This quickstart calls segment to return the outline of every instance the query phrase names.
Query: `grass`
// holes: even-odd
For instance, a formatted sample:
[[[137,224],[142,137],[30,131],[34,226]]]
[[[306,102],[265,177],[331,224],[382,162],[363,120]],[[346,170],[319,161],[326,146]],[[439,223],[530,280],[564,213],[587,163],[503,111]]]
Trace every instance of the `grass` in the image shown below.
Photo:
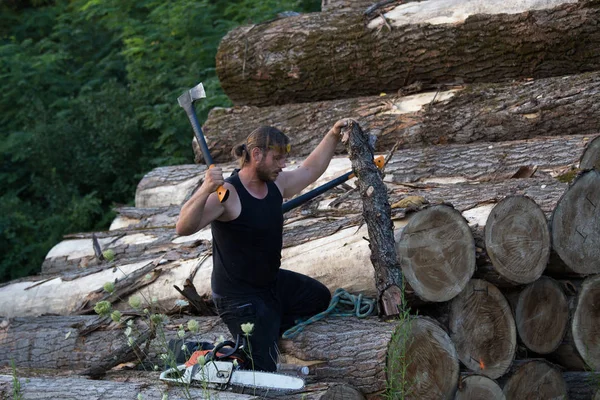
[[[13,386],[12,384],[13,392],[13,400],[23,400],[23,396],[21,392],[21,386],[19,378],[18,379],[16,367],[14,360],[11,360],[12,376],[12,380]]]
[[[388,350],[388,356],[386,368],[387,384],[384,397],[389,400],[403,400],[410,394],[412,383],[408,377],[408,368],[411,361],[407,355],[407,350],[410,346],[412,326],[412,322],[414,318],[410,313],[410,309],[406,304],[404,282],[401,289],[401,304],[397,321],[398,325],[392,336]]]

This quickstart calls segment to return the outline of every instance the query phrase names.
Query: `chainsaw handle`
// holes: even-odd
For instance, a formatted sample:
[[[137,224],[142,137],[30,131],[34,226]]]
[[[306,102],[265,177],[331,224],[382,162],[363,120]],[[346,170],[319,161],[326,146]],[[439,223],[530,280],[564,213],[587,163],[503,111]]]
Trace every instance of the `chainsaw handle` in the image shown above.
[[[235,343],[231,341],[223,341],[215,346],[213,350],[209,353],[212,360],[218,361],[226,358],[234,354],[238,350],[239,344],[238,342]],[[226,346],[232,349],[228,352],[222,351],[222,348]],[[218,355],[218,353],[220,350],[222,354]]]

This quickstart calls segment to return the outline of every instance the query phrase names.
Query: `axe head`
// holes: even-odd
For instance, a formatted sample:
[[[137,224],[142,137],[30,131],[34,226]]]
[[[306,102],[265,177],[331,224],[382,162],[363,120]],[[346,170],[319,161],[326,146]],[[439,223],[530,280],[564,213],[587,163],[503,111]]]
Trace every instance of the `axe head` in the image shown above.
[[[193,104],[197,100],[201,98],[205,98],[206,96],[202,82],[198,84],[198,85],[192,88],[185,92],[178,98],[178,102],[181,107],[186,108]]]

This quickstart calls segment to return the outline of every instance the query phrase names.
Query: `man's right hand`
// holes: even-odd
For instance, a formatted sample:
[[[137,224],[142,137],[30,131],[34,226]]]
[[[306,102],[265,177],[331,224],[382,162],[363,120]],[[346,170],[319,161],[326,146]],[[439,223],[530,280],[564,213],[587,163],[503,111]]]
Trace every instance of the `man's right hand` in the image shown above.
[[[204,181],[202,186],[204,187],[207,192],[211,193],[217,190],[217,188],[224,184],[224,179],[222,169],[219,167],[215,166],[210,168],[206,171]]]

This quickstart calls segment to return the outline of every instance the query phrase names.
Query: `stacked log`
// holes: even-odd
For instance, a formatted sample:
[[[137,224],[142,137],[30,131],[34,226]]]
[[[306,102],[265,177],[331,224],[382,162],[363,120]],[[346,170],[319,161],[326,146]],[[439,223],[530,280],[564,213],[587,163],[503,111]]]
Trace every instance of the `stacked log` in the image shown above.
[[[590,382],[599,375],[587,370],[600,368],[597,339],[600,328],[596,294],[600,291],[599,270],[598,171],[600,163],[598,131],[600,99],[598,1],[586,0],[460,2],[456,0],[399,1],[327,0],[320,14],[300,15],[233,30],[221,43],[216,63],[222,86],[236,107],[212,110],[204,128],[213,157],[227,174],[236,167],[229,156],[232,145],[244,139],[252,126],[276,125],[292,138],[290,169],[296,168],[338,118],[353,117],[376,138],[376,151],[388,156],[385,173],[391,216],[383,198],[367,205],[372,218],[383,215],[392,222],[398,261],[387,273],[406,277],[406,305],[424,316],[409,316],[405,307],[399,319],[326,319],[310,325],[295,339],[279,343],[286,362],[310,367],[306,391],[285,398],[359,398],[363,395],[421,399],[562,397],[591,400],[597,390]],[[147,371],[135,380],[123,382],[123,364],[161,365],[157,328],[147,323],[144,308],[171,316],[163,328],[164,339],[175,339],[191,317],[199,321],[200,333],[185,332],[188,339],[214,341],[228,332],[216,316],[190,317],[191,307],[174,304],[183,297],[174,285],[184,286],[210,305],[211,237],[208,228],[188,237],[177,237],[173,230],[180,207],[202,183],[205,166],[160,167],[146,175],[137,188],[135,207],[121,208],[109,231],[71,235],[49,253],[41,275],[0,285],[0,365],[31,369],[51,368],[79,375],[66,378],[31,378],[23,387],[26,397],[46,398],[114,391],[151,398],[178,394]],[[373,247],[375,233],[363,225],[364,182],[353,180],[285,215],[282,267],[315,277],[331,288],[376,297],[386,288],[373,277],[374,255],[394,249]],[[314,187],[354,168],[345,157],[337,157]],[[93,306],[103,299],[124,315],[121,324],[94,315]],[[0,398],[15,391],[15,380],[6,369],[0,379]],[[133,346],[125,346],[127,321],[137,332]],[[143,297],[141,308],[133,310],[127,301],[130,296]],[[255,398],[247,394],[219,393],[219,398]],[[100,259],[97,249],[113,251],[110,259]],[[92,382],[84,377],[104,375],[106,380]],[[106,282],[115,284],[112,293],[102,289]],[[338,155],[349,151],[340,145]]]

